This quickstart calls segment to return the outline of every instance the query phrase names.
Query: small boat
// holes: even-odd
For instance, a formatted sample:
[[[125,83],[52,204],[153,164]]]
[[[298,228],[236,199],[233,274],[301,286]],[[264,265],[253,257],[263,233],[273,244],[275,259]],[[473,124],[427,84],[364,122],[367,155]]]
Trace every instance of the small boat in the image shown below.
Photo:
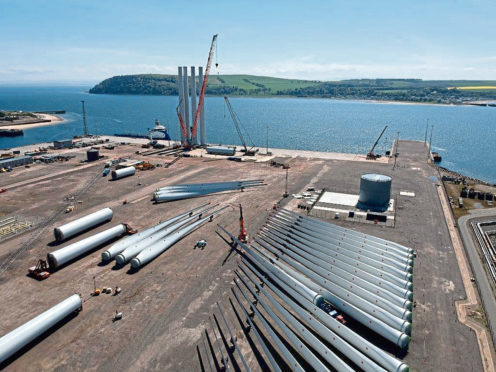
[[[0,137],[8,137],[21,136],[24,134],[22,129],[0,129]]]
[[[170,136],[169,135],[165,126],[161,125],[157,119],[155,121],[155,127],[149,131],[150,138],[153,140],[171,140]]]
[[[436,152],[432,152],[432,156],[434,161],[435,162],[437,163],[442,161],[442,159],[441,155],[438,155],[440,154]]]

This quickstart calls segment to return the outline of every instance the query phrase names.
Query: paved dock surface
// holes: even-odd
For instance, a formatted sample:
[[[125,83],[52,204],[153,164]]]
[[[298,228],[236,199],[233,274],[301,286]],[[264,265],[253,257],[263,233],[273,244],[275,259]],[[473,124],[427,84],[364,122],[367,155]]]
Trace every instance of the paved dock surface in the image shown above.
[[[101,176],[102,165],[64,172],[75,167],[78,158],[67,163],[57,163],[16,170],[0,179],[0,183],[17,184],[17,188],[0,195],[0,212],[38,221],[47,220],[70,203],[71,196],[77,195],[74,212],[61,215],[56,221],[2,243],[0,247],[0,262],[7,264],[7,270],[0,274],[0,336],[74,293],[80,293],[85,301],[82,312],[8,363],[8,371],[69,370],[97,370],[104,371],[127,370],[201,370],[197,349],[206,326],[210,329],[209,316],[216,312],[216,301],[220,302],[251,368],[255,371],[263,369],[253,352],[228,299],[238,256],[229,252],[228,246],[216,233],[215,224],[220,223],[235,234],[238,230],[238,204],[242,203],[249,236],[255,235],[276,202],[298,210],[292,198],[281,199],[285,183],[285,170],[262,163],[215,162],[200,158],[183,158],[167,169],[138,172],[140,186],[136,175],[113,182]],[[399,356],[416,371],[480,371],[482,366],[475,334],[457,320],[455,302],[466,297],[437,192],[436,171],[425,163],[426,151],[423,142],[400,141],[399,157],[394,171],[392,163],[304,157],[295,158],[289,171],[289,193],[300,193],[310,186],[345,193],[358,193],[361,174],[375,172],[393,176],[392,192],[397,204],[395,228],[353,223],[337,220],[338,224],[413,247],[418,253],[414,269],[414,293],[417,306],[414,310],[412,341],[408,353]],[[47,280],[39,282],[26,276],[27,268],[51,251],[61,246],[53,243],[53,227],[107,206],[114,210],[114,220],[69,241],[71,243],[122,222],[128,222],[139,230],[208,201],[232,205],[229,211],[184,239],[135,274],[99,263],[102,249],[98,249],[56,272]],[[152,204],[148,197],[155,188],[178,183],[211,182],[263,178],[268,185],[263,188],[162,204]],[[104,295],[89,297],[94,285],[93,277],[98,287],[119,285],[123,292],[117,296]],[[108,158],[134,153],[140,146],[124,145],[112,150],[100,150]],[[169,163],[173,157],[150,156],[143,159],[156,163]],[[198,239],[207,239],[207,247],[203,250],[192,249]],[[116,310],[123,312],[123,320],[116,322],[111,320]],[[22,245],[38,232],[39,238],[28,246]],[[400,191],[415,192],[415,197],[399,195]],[[86,157],[82,148],[79,157]]]

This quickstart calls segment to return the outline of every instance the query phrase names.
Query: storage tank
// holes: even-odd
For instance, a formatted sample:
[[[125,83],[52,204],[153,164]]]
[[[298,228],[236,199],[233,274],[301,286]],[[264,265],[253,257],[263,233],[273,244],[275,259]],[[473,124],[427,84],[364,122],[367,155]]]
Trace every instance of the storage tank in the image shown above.
[[[392,179],[390,176],[379,174],[365,174],[361,176],[359,200],[359,204],[363,207],[370,207],[370,209],[381,209],[385,210],[388,207],[391,195],[391,187]]]
[[[99,160],[99,150],[95,149],[91,149],[87,151],[87,161],[90,162],[94,161]]]
[[[129,167],[128,167],[112,171],[111,176],[112,174],[112,180],[115,180],[129,176],[130,176],[134,175],[136,170],[135,167],[131,166]]]
[[[66,224],[59,227],[54,228],[54,236],[57,241],[62,241],[68,238],[87,230],[100,224],[111,220],[113,216],[113,211],[109,208],[105,208],[98,211],[70,222]]]

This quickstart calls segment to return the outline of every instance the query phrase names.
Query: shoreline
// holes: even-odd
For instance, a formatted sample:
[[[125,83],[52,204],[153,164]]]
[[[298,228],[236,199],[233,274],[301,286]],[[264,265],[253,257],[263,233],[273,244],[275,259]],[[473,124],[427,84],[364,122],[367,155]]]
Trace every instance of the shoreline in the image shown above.
[[[475,104],[479,101],[474,101],[474,103],[467,102],[459,103],[448,103],[426,102],[391,100],[383,100],[360,98],[349,98],[329,97],[313,96],[269,95],[233,95],[228,98],[259,98],[268,99],[275,98],[298,99],[322,99],[339,101],[343,101],[364,103],[381,104],[414,105],[429,106],[456,107],[463,106],[484,107],[483,105]],[[148,94],[126,93],[90,93],[88,90],[87,94],[100,95],[125,96],[160,96],[177,97],[177,95]],[[223,97],[223,95],[214,95],[206,94],[205,97]]]
[[[26,130],[39,127],[57,125],[66,122],[67,120],[58,115],[50,114],[36,114],[40,120],[50,120],[50,122],[43,122],[33,123],[21,124],[23,123],[18,124],[4,125],[0,126],[0,129],[17,129]]]

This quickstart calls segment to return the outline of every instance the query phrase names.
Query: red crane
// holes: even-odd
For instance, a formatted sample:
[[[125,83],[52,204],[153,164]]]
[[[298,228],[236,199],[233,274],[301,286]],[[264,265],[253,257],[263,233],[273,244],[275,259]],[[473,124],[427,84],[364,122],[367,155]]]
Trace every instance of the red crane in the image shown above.
[[[215,43],[218,35],[216,34],[212,37],[212,41],[210,49],[206,68],[204,76],[200,93],[198,106],[195,115],[192,128],[191,129],[191,138],[196,138],[199,117],[203,107],[204,102],[204,98],[210,70],[214,52]]]
[[[238,240],[244,243],[247,243],[247,238],[248,238],[246,230],[244,226],[244,221],[242,209],[242,205],[241,204],[239,205],[240,211],[240,219],[239,217],[240,230],[238,238]]]
[[[190,148],[190,144],[188,142],[188,132],[180,111],[180,107],[182,102],[182,99],[181,101],[177,107],[176,106],[176,111],[180,124],[182,135],[183,141],[182,143],[183,147],[188,148]]]

